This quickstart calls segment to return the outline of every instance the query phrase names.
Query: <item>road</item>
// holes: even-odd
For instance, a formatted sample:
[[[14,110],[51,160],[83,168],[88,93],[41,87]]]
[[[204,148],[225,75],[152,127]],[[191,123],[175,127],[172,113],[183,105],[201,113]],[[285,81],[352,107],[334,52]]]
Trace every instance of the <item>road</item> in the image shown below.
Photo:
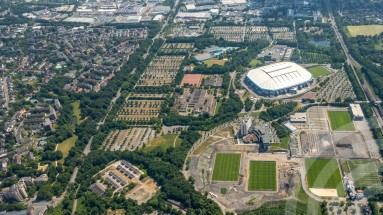
[[[113,107],[118,98],[121,96],[121,87],[120,87],[116,94],[116,95],[111,101],[108,107],[107,113],[105,115],[97,124],[97,125],[96,129],[99,130],[100,126],[104,124],[106,119]],[[146,53],[143,55],[144,59],[149,55],[149,51],[155,40],[155,39],[160,38],[163,30],[166,26],[170,17],[168,17],[162,26],[161,29],[153,39],[151,44],[148,48]],[[81,156],[86,157],[90,152],[93,139],[93,135],[89,140],[87,145],[86,146],[83,151],[83,155]],[[75,167],[75,168],[71,176],[70,182],[73,183],[75,182],[77,176],[78,170],[80,166],[79,167]],[[76,210],[77,204],[77,199],[75,199],[73,203],[73,207],[72,214],[74,214]],[[172,11],[174,11],[177,6],[180,0],[176,0],[175,5]],[[132,71],[132,73],[134,73],[136,69],[135,67]],[[60,203],[63,198],[64,194],[59,198],[61,198]],[[136,83],[133,89],[135,89],[137,85],[137,83]],[[66,192],[67,191],[63,192],[66,193]]]
[[[361,82],[357,73],[353,65],[354,65],[359,68],[361,68],[361,64],[360,64],[353,58],[349,52],[349,50],[345,43],[341,34],[336,24],[336,21],[332,11],[330,0],[327,0],[326,2],[329,15],[332,27],[337,37],[338,41],[339,41],[347,59],[347,63],[350,65],[359,85],[363,90],[364,96],[366,101],[369,101],[380,102],[380,100],[373,91],[367,80],[363,79],[363,83]],[[376,106],[372,106],[373,114],[376,118],[378,122],[379,126],[383,133],[382,127],[383,123],[383,108],[379,105],[374,105]]]

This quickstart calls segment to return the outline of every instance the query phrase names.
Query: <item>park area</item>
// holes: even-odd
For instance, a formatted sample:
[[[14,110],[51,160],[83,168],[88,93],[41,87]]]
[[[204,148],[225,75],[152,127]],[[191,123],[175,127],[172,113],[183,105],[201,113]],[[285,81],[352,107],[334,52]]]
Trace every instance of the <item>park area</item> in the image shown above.
[[[240,160],[241,156],[240,154],[232,153],[218,153],[217,155],[216,153],[216,158],[214,164],[213,175],[212,180],[215,181],[238,181],[240,164]]]
[[[355,128],[352,120],[350,115],[348,111],[328,111],[328,115],[330,122],[332,131],[355,131]]]
[[[158,136],[147,143],[144,149],[143,150],[144,152],[148,152],[152,150],[157,147],[160,147],[163,151],[167,151],[165,150],[170,147],[175,147],[180,145],[182,141],[178,136],[177,134],[166,134],[164,135]]]
[[[331,72],[325,68],[321,66],[314,66],[316,67],[312,67],[307,70],[313,75],[314,79],[315,78],[322,76],[324,76],[330,74]]]
[[[64,163],[64,159],[68,156],[70,149],[74,146],[76,141],[77,141],[78,137],[75,135],[65,140],[61,143],[57,145],[57,150],[62,152],[63,156],[63,158],[57,162]]]
[[[311,159],[305,159],[305,166],[306,170],[308,187],[310,188],[329,189],[336,189],[338,197],[344,197],[345,193],[343,187],[340,171],[339,170],[337,161],[334,159],[319,159],[313,158]]]
[[[373,186],[381,186],[381,184],[378,173],[378,168],[374,160],[348,160],[347,162],[351,172],[356,187],[361,188]]]
[[[361,35],[362,36],[372,36],[381,34],[383,31],[383,25],[360,25],[358,26],[347,26],[347,29],[351,36],[354,37]]]
[[[81,119],[81,114],[80,103],[81,102],[77,101],[72,103],[73,109],[73,113],[76,118],[77,122],[77,124],[81,124],[84,120]]]
[[[262,65],[262,62],[260,60],[256,59],[252,59],[249,64],[251,68],[255,68],[259,65]]]
[[[276,176],[276,162],[274,161],[250,161],[250,167],[249,171],[250,171],[248,183],[248,190],[251,191],[276,191],[276,183],[277,185]]]

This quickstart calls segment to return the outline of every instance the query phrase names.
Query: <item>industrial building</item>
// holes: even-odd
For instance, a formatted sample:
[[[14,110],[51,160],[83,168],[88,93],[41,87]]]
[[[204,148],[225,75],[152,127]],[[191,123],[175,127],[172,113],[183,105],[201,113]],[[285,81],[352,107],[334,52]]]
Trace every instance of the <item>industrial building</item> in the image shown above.
[[[353,119],[354,120],[359,121],[364,119],[364,115],[362,110],[360,104],[350,104],[349,111],[350,109],[350,113]]]
[[[249,71],[246,76],[245,81],[246,85],[257,94],[267,96],[276,96],[286,94],[296,94],[300,90],[309,86],[309,84],[313,82],[312,74],[302,67],[294,63],[290,62],[280,62],[257,68]]]

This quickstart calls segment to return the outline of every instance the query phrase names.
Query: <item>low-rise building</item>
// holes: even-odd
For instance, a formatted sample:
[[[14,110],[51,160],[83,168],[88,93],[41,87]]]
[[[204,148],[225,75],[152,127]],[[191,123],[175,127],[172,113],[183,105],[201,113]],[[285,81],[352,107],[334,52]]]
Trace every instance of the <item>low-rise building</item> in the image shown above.
[[[364,115],[362,110],[360,104],[350,104],[349,108],[350,112],[350,113],[352,116],[353,120],[357,120],[359,121],[364,119]]]

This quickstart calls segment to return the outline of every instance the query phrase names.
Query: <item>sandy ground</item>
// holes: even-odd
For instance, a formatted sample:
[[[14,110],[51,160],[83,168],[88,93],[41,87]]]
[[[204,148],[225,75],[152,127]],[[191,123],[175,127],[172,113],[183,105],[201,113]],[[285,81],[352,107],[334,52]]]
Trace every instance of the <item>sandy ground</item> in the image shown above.
[[[310,191],[314,194],[321,197],[338,197],[337,190],[335,189],[329,189],[313,188],[309,188]]]

